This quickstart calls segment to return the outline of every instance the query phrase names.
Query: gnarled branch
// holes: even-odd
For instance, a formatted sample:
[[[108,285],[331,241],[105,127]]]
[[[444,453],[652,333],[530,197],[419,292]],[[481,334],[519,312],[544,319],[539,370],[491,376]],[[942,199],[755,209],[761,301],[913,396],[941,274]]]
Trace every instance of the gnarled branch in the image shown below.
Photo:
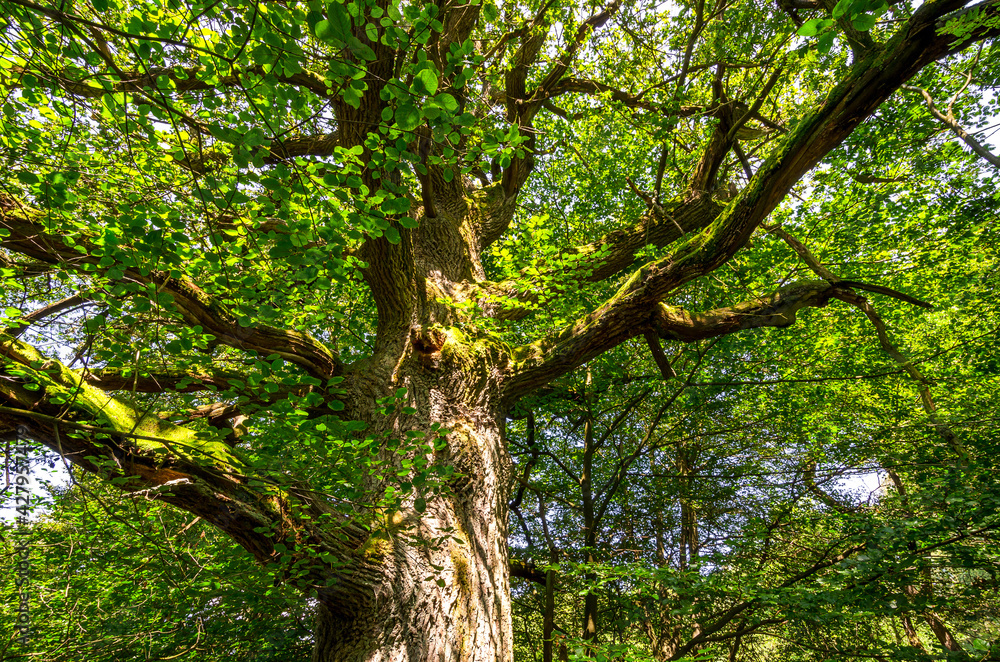
[[[274,353],[304,368],[313,375],[324,379],[339,373],[341,369],[340,361],[328,348],[307,333],[262,325],[251,327],[241,327],[234,316],[188,278],[171,276],[169,272],[151,271],[147,273],[136,268],[128,268],[123,271],[123,278],[130,281],[155,285],[158,291],[169,293],[173,298],[173,307],[188,324],[201,326],[204,330],[216,336],[220,342],[238,349],[248,349],[268,355]],[[0,243],[4,248],[50,264],[64,264],[74,267],[84,264],[97,264],[100,258],[81,253],[66,246],[62,238],[47,232],[44,227],[32,221],[8,212],[0,205],[0,226],[11,233]],[[87,246],[86,242],[77,242],[77,246]]]
[[[957,121],[950,107],[947,113],[942,113],[936,106],[933,99],[928,91],[918,86],[902,85],[902,89],[920,93],[924,99],[929,111],[935,118],[946,126],[969,147],[972,151],[995,167],[1000,167],[1000,158],[992,153],[972,135],[967,132]]]

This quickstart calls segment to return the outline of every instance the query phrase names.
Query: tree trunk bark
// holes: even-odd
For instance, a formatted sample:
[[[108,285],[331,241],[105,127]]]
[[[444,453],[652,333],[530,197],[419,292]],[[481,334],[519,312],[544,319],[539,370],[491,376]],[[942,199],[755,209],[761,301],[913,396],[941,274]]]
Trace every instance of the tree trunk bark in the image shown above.
[[[512,632],[506,532],[506,456],[493,453],[496,464],[477,480],[454,484],[450,495],[428,499],[423,514],[407,507],[391,514],[384,524],[372,527],[373,535],[360,551],[379,563],[383,573],[370,588],[370,598],[349,609],[339,600],[324,604],[322,591],[316,618],[314,662],[374,662],[408,660],[435,662],[491,662],[512,660]],[[473,438],[500,451],[500,437],[495,427],[462,430],[453,420],[450,437],[463,436],[463,443]]]
[[[357,551],[381,570],[376,576],[338,575],[338,583],[360,582],[368,598],[347,602],[337,582],[319,593],[313,662],[387,662],[392,661],[463,662],[509,662],[513,657],[507,526],[508,501],[510,497],[510,461],[502,431],[496,374],[497,357],[486,342],[469,339],[454,329],[438,326],[414,327],[410,342],[389,370],[374,364],[347,377],[349,414],[369,422],[365,434],[381,440],[410,440],[411,450],[394,450],[392,442],[384,441],[380,467],[370,472],[368,490],[374,497],[393,486],[402,495],[396,508],[373,512],[370,538]],[[369,403],[400,392],[406,388],[405,400],[398,400],[394,412],[374,410]],[[452,471],[425,483],[414,476],[423,463]]]

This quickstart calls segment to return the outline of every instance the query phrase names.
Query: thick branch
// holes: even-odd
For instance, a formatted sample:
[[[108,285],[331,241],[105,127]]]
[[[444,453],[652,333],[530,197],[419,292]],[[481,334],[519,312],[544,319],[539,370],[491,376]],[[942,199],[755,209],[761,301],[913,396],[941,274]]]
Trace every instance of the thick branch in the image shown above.
[[[742,602],[730,608],[724,612],[715,620],[709,624],[702,627],[697,635],[693,637],[675,651],[672,659],[681,659],[693,650],[707,642],[710,638],[725,627],[741,614],[759,604],[759,600],[755,599]],[[817,575],[828,568],[837,564],[865,549],[866,545],[857,545],[830,557],[826,557],[781,583],[779,588],[787,588],[793,586],[803,580]]]
[[[375,302],[378,315],[378,324],[376,338],[376,352],[393,345],[407,336],[405,330],[409,327],[416,302],[417,291],[412,235],[412,231],[400,227],[401,242],[393,244],[384,237],[369,237],[358,251],[358,256],[368,264],[362,273]]]
[[[943,14],[954,8],[952,2],[926,2],[881,50],[854,64],[820,107],[800,120],[746,186],[707,229],[681,243],[669,256],[643,266],[609,301],[589,315],[539,341],[519,348],[516,353],[521,363],[508,388],[513,398],[541,385],[639,333],[654,322],[676,337],[708,337],[760,325],[780,326],[785,314],[780,307],[794,298],[829,297],[829,283],[807,287],[805,291],[777,294],[770,314],[739,315],[686,319],[684,314],[676,312],[661,322],[654,313],[660,300],[683,285],[718,268],[736,254],[797,181],[846,137],[901,85],[928,63],[981,40],[1000,34],[1000,28],[981,24],[960,47],[949,34],[938,34],[937,25]],[[1000,15],[995,2],[984,5],[983,14],[991,18]],[[774,323],[752,323],[771,319]]]
[[[833,291],[833,286],[823,281],[804,281],[781,288],[773,294],[725,308],[716,309],[705,313],[691,313],[683,309],[659,303],[652,319],[652,327],[661,338],[685,342],[691,342],[729,334],[748,329],[768,327],[786,327],[795,323],[797,312],[806,307],[824,307]]]
[[[306,333],[267,326],[243,327],[238,324],[236,318],[186,277],[173,277],[167,272],[153,271],[146,273],[136,268],[130,268],[123,271],[124,280],[157,286],[157,291],[169,293],[173,298],[173,307],[189,325],[200,325],[205,331],[214,335],[221,343],[240,349],[257,351],[266,355],[274,353],[304,368],[316,377],[327,378],[340,372],[340,360],[324,345]],[[7,249],[50,264],[65,264],[71,267],[83,264],[97,264],[100,259],[69,248],[60,237],[49,233],[40,225],[24,218],[7,213],[0,204],[0,226],[11,232],[0,244]],[[86,242],[77,242],[77,246],[86,246]]]
[[[6,334],[0,333],[0,430],[16,429],[86,470],[108,478],[123,478],[118,484],[127,491],[167,502],[205,519],[238,542],[262,563],[280,562],[281,555],[274,546],[285,542],[289,531],[295,531],[296,540],[330,553],[338,560],[326,567],[315,558],[308,564],[314,568],[306,580],[319,590],[323,602],[356,604],[371,597],[357,575],[378,575],[373,562],[355,553],[368,538],[369,531],[352,524],[317,501],[282,488],[265,476],[255,482],[266,487],[251,487],[244,463],[225,443],[138,410],[126,402],[87,384],[80,374]],[[299,520],[289,508],[291,500],[299,500],[309,518]],[[341,522],[339,526],[322,528],[314,523],[322,518]],[[330,575],[347,571],[345,581],[330,582]]]

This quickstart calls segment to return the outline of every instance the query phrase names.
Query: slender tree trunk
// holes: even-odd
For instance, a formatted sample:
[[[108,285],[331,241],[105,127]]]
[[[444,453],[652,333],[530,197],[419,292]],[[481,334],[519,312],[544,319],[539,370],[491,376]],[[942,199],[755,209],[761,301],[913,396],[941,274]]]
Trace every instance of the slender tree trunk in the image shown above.
[[[553,662],[554,630],[555,591],[556,575],[555,571],[551,569],[546,572],[545,599],[545,610],[543,618],[543,662]]]
[[[586,555],[586,561],[590,569],[597,561],[595,551],[597,537],[592,484],[592,467],[595,445],[592,413],[588,411],[585,427],[585,444],[583,460],[583,469],[580,481],[581,485]],[[584,598],[584,607],[582,637],[585,641],[595,640],[598,632],[598,596],[593,586],[598,576],[589,569],[584,578],[589,588]],[[591,377],[588,371],[586,384],[590,385]]]
[[[546,572],[545,581],[545,595],[543,621],[543,662],[553,662],[554,657],[555,607],[555,597],[556,573],[554,569],[550,569]],[[537,496],[538,502],[538,513],[542,526],[543,534],[549,553],[550,564],[554,566],[558,562],[559,554],[554,540],[549,531],[547,517],[547,504],[544,496],[540,492]]]
[[[901,619],[909,644],[925,653],[927,652],[909,616],[902,616]]]

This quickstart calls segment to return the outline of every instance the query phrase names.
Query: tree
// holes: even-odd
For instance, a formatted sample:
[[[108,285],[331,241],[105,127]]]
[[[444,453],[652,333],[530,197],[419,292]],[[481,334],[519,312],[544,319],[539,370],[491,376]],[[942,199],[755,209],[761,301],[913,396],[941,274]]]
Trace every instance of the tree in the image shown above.
[[[794,235],[783,235],[815,273],[810,278],[747,293],[746,300],[721,302],[699,296],[699,281],[733,263],[799,183],[904,85],[930,65],[987,43],[998,33],[997,5],[938,0],[921,4],[865,2],[780,3],[780,8],[695,0],[667,11],[657,4],[449,3],[141,3],[107,0],[61,5],[5,0],[3,137],[9,164],[0,205],[8,327],[3,335],[0,421],[123,489],[146,494],[204,518],[319,603],[314,660],[510,660],[512,653],[507,534],[511,463],[502,428],[514,404],[621,344],[642,338],[669,379],[663,341],[685,343],[794,322],[799,311],[836,301],[865,311],[878,329],[881,320],[860,291],[921,303],[878,283],[847,280],[825,268]],[[548,177],[555,188],[603,177],[600,190],[578,195],[565,219],[527,218]],[[927,416],[959,462],[971,455],[927,397]],[[585,156],[603,140],[632,162],[591,164]],[[932,100],[950,84],[933,76],[920,86]],[[893,178],[858,171],[858,181]],[[948,107],[949,128],[965,120]],[[818,39],[799,45],[795,32]]]
[[[552,660],[542,646],[549,637],[592,653],[586,657],[669,660],[708,655],[707,659],[884,659],[933,659],[936,651],[982,655],[997,633],[992,611],[1000,492],[989,459],[960,469],[941,459],[941,441],[924,426],[899,425],[908,408],[887,392],[872,397],[864,391],[899,390],[899,380],[879,369],[877,357],[832,354],[825,360],[869,363],[869,374],[855,366],[842,377],[821,362],[829,334],[811,334],[803,327],[783,333],[775,348],[726,348],[723,342],[698,344],[674,364],[680,379],[660,385],[650,381],[643,362],[616,350],[606,361],[592,361],[587,370],[607,369],[615,378],[614,388],[568,403],[563,419],[528,416],[524,433],[512,425],[507,434],[524,473],[512,506],[513,550],[548,565],[547,547],[557,547],[561,566],[554,598],[547,577],[520,571],[539,588],[515,587],[515,630],[535,633],[519,639],[520,659]],[[907,487],[898,491],[889,482],[875,494],[835,486],[836,478],[873,465],[893,476],[907,475]],[[990,406],[974,415],[970,403],[961,408],[963,437],[976,439],[977,455],[996,445]],[[613,503],[600,508],[594,545],[578,468],[603,453],[593,477],[594,492]],[[996,382],[952,374],[953,389],[975,381],[990,395]],[[599,613],[595,638],[573,631],[593,613]],[[842,322],[839,333],[861,332],[848,346],[864,345],[864,326]],[[921,323],[909,333],[931,343],[932,329]],[[804,382],[810,390],[821,387],[825,398],[801,397]],[[750,366],[732,366],[732,356],[753,357]],[[991,342],[971,355],[994,356]],[[534,399],[524,401],[547,411],[559,409]],[[804,355],[816,362],[808,371],[798,364]],[[716,371],[727,372],[727,379],[711,380]],[[639,414],[644,395],[650,411]],[[757,337],[758,346],[776,337]]]

